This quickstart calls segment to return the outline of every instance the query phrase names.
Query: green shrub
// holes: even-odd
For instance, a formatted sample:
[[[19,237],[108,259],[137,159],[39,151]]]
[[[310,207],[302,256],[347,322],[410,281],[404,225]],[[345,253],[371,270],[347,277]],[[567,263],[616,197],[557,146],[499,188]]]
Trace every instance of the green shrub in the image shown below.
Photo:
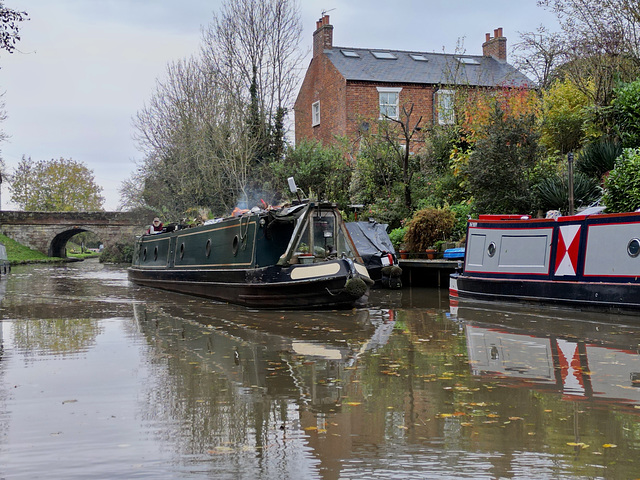
[[[615,120],[615,127],[624,147],[638,147],[640,144],[640,79],[633,82],[624,84],[614,90],[615,94],[612,104]]]
[[[454,213],[455,217],[455,221],[453,229],[451,235],[454,240],[459,240],[463,238],[466,234],[467,228],[467,221],[471,215],[471,207],[470,203],[463,202],[451,205],[450,210]]]
[[[389,237],[396,251],[400,249],[405,240],[405,236],[407,228],[405,227],[397,227],[399,228],[392,229],[389,233]]]
[[[428,208],[417,211],[408,224],[405,239],[409,251],[415,252],[422,251],[433,246],[437,240],[445,240],[450,237],[454,227],[455,221],[455,214],[448,208],[437,209],[435,208]]]
[[[603,198],[603,202],[608,213],[627,212],[634,211],[640,207],[640,149],[636,149],[626,148],[616,162],[616,165],[605,181],[605,194]]]
[[[134,245],[128,242],[117,242],[114,244],[109,246],[105,246],[100,256],[99,261],[102,263],[131,263],[133,259]]]
[[[366,215],[373,218],[380,223],[387,223],[392,230],[401,226],[402,222],[410,213],[409,211],[405,206],[400,197],[396,197],[389,200],[385,199],[379,200],[374,204],[370,206],[363,216],[364,217]]]

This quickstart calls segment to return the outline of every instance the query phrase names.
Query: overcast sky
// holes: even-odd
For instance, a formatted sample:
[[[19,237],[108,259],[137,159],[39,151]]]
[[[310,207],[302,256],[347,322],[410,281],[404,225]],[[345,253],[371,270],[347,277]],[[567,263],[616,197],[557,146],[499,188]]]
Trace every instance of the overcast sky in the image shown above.
[[[0,127],[10,138],[0,148],[10,172],[24,155],[35,161],[64,157],[85,163],[94,173],[96,181],[103,188],[106,210],[115,210],[120,203],[119,190],[121,182],[129,177],[142,157],[133,140],[132,118],[153,93],[156,79],[162,79],[168,63],[198,53],[202,27],[209,23],[221,0],[20,0],[3,0],[7,8],[27,11],[31,20],[21,23],[21,40],[15,53],[0,52],[0,91],[4,91],[5,108],[9,117]],[[334,30],[334,46],[384,48],[454,53],[460,39],[467,54],[481,54],[485,35],[502,26],[510,47],[518,41],[520,33],[535,30],[541,23],[554,30],[556,24],[554,16],[537,5],[535,0],[407,0],[398,3],[386,0],[298,0],[304,28],[301,48],[310,52],[313,29],[323,11],[328,11]],[[2,184],[1,208],[12,209],[7,182]],[[306,70],[311,55],[303,62]]]

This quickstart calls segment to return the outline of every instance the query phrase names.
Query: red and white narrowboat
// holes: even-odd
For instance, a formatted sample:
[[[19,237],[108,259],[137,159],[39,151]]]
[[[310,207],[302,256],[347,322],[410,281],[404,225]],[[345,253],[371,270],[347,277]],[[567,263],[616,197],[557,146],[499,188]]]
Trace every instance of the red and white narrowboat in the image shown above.
[[[566,216],[553,219],[532,219],[527,216],[507,215],[482,215],[476,220],[469,220],[464,265],[462,271],[452,274],[450,280],[450,296],[454,299],[494,300],[514,302],[536,302],[601,310],[640,311],[640,212],[618,214],[603,214]]]

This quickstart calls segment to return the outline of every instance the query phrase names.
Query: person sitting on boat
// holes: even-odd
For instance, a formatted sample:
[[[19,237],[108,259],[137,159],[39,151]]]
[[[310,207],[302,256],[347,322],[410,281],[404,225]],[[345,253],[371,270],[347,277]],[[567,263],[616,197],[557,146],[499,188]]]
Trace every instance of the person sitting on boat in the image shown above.
[[[163,224],[158,217],[155,217],[152,224],[147,231],[146,234],[157,234],[162,232],[163,230]]]

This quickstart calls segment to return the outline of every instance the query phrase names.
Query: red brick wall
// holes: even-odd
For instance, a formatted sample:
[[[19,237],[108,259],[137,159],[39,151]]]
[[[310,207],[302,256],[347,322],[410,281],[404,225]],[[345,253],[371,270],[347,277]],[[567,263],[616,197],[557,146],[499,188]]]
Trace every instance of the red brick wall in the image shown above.
[[[301,139],[315,139],[325,143],[331,143],[338,136],[345,136],[347,126],[345,104],[346,81],[338,72],[324,54],[313,59],[306,74],[294,106],[295,124],[295,139],[297,144]],[[312,127],[312,104],[320,100],[320,124]]]
[[[399,104],[401,110],[404,104],[409,108],[410,104],[414,105],[410,121],[413,126],[422,115],[421,128],[430,127],[433,123],[433,99],[434,87],[425,85],[415,85],[379,83],[375,84],[363,82],[349,82],[347,88],[346,105],[347,103],[346,132],[351,139],[356,137],[362,121],[366,121],[371,125],[380,118],[379,97],[378,87],[401,87],[402,89],[399,94]]]

